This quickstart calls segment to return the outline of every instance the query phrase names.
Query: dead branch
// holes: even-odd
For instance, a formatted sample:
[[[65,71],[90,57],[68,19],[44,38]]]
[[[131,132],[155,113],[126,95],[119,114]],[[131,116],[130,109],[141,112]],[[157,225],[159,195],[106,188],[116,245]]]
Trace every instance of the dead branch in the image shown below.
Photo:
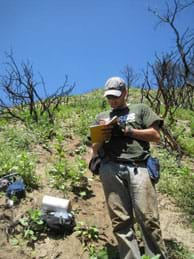
[[[37,123],[45,113],[48,118],[49,122],[53,124],[55,117],[55,111],[63,101],[64,97],[69,95],[75,86],[75,84],[71,85],[68,82],[68,78],[66,75],[65,81],[62,87],[58,88],[52,95],[43,97],[39,94],[38,87],[39,86],[43,87],[46,94],[46,89],[44,81],[42,77],[40,83],[35,80],[32,66],[29,62],[21,64],[21,67],[18,66],[15,61],[12,53],[8,53],[7,56],[6,71],[5,75],[1,76],[0,86],[2,90],[5,94],[6,98],[0,98],[0,116],[9,119],[14,119],[27,123],[26,115],[28,112],[32,120]]]

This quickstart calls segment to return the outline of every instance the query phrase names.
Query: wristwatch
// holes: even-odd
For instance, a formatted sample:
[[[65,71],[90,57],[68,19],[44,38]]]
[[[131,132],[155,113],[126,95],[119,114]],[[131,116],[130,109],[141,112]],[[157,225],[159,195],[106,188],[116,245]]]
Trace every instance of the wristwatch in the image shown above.
[[[128,125],[125,124],[127,123],[118,123],[119,126],[121,130],[125,136],[130,136],[132,134],[133,128],[132,126]]]
[[[131,136],[133,132],[133,127],[129,125],[127,125],[124,129],[124,135],[129,136]]]

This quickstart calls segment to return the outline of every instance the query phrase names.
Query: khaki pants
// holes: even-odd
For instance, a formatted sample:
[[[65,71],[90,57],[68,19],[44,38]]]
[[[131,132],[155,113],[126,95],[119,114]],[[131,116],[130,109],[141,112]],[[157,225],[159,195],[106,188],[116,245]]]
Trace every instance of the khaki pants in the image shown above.
[[[121,164],[110,161],[103,161],[100,167],[100,175],[112,223],[114,233],[118,242],[119,253],[121,259],[140,259],[141,257],[134,229],[134,217],[140,227],[144,244],[146,255],[152,256],[160,254],[160,258],[167,258],[164,243],[162,239],[159,220],[157,198],[155,189],[150,179],[146,168],[144,164],[137,167],[126,164]]]

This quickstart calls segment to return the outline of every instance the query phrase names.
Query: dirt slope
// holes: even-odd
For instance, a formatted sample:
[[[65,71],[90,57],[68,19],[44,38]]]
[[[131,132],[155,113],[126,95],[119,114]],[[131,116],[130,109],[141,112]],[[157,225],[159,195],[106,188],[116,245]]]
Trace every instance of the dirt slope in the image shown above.
[[[39,258],[53,259],[57,258],[62,259],[85,259],[89,258],[88,252],[84,251],[83,247],[77,237],[75,232],[65,237],[50,234],[49,236],[42,236],[42,240],[38,241],[33,248],[25,245],[25,243],[18,246],[11,246],[5,231],[6,226],[10,224],[11,220],[14,220],[18,218],[27,210],[32,207],[40,207],[44,195],[51,195],[59,197],[64,197],[60,192],[49,187],[47,178],[45,175],[45,169],[51,161],[51,157],[50,153],[40,147],[36,147],[36,152],[39,157],[39,162],[37,165],[37,172],[41,177],[41,181],[42,185],[40,189],[32,192],[34,193],[27,193],[27,197],[17,206],[10,209],[5,207],[5,198],[3,195],[0,199],[0,259],[13,259],[28,258],[41,259]],[[105,246],[114,248],[116,246],[116,242],[112,233],[110,220],[108,214],[100,181],[98,177],[91,179],[91,173],[87,172],[92,191],[89,199],[84,200],[73,195],[70,195],[73,210],[76,211],[76,221],[83,221],[89,225],[96,225],[100,231],[102,239],[97,242],[99,247]],[[194,252],[194,234],[186,225],[183,214],[180,211],[169,197],[159,194],[159,204],[162,230],[164,239],[183,243],[190,251]],[[78,142],[74,141],[69,144],[69,149],[74,149]],[[90,154],[89,149],[85,156],[86,161],[89,161]]]

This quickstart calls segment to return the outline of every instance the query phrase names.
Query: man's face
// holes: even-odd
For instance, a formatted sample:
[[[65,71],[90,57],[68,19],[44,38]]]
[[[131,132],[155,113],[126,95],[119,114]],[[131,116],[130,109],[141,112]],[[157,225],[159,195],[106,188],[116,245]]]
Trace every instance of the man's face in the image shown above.
[[[123,91],[120,97],[118,97],[111,95],[106,96],[107,99],[109,104],[111,107],[111,108],[115,109],[119,109],[125,107],[126,105],[126,98],[125,100],[126,95],[126,91]]]

